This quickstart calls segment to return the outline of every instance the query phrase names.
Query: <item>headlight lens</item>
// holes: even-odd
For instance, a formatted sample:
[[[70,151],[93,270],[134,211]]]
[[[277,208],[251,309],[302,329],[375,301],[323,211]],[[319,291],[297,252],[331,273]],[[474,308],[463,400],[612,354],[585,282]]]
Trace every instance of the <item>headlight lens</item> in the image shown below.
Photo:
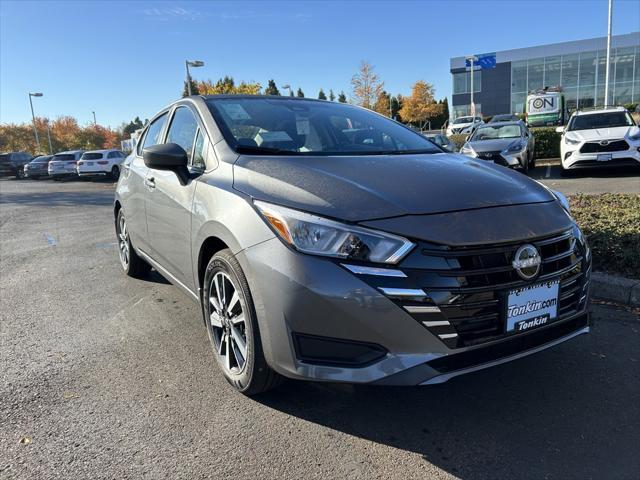
[[[575,139],[565,135],[564,139],[566,144],[571,145],[576,145],[580,143],[580,140]]]
[[[255,205],[262,216],[284,242],[301,252],[310,254],[340,258],[346,258],[377,263],[396,264],[416,245],[405,238],[390,234],[345,224],[307,213],[260,201],[254,201]]]
[[[629,139],[633,141],[640,141],[640,127],[637,132],[635,134],[631,135],[629,135]]]
[[[508,147],[505,151],[505,153],[516,153],[520,152],[526,148],[526,143],[520,142],[516,142]]]

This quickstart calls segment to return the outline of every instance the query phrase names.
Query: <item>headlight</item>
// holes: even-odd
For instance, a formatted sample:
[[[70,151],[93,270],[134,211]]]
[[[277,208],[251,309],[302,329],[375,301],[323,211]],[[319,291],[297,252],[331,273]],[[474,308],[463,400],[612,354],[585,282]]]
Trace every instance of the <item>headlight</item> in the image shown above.
[[[504,152],[507,153],[518,153],[522,151],[526,148],[526,143],[518,142],[509,146]]]
[[[415,245],[405,238],[394,235],[345,224],[307,213],[255,200],[255,205],[263,217],[283,241],[300,252],[317,255],[358,260],[378,263],[397,264]]]
[[[633,141],[640,141],[640,127],[637,132],[634,134],[629,136],[628,138]]]
[[[580,142],[580,140],[574,139],[566,135],[565,134],[564,140],[566,144],[571,145],[578,145]]]

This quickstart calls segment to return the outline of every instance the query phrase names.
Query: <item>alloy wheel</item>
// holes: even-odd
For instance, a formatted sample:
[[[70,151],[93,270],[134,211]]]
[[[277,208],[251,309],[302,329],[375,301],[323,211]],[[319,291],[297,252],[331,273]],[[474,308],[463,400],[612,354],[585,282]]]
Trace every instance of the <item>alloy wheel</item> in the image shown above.
[[[245,368],[247,356],[247,342],[245,318],[242,301],[236,286],[228,274],[219,270],[213,277],[208,291],[210,325],[215,348],[223,366],[229,373],[237,375]]]
[[[126,270],[129,264],[130,256],[130,246],[128,233],[127,229],[126,222],[124,215],[120,214],[118,222],[118,238],[119,254],[120,260],[123,266]]]

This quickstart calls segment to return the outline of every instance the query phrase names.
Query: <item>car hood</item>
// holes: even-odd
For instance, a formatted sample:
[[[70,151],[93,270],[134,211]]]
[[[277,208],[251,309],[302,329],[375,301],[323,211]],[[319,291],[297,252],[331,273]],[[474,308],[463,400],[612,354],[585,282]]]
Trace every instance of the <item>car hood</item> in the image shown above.
[[[521,141],[517,138],[505,138],[503,139],[486,140],[472,141],[467,143],[474,151],[478,153],[489,152],[499,152],[504,150],[509,147],[513,143]]]
[[[457,154],[439,153],[441,154],[407,155],[312,157],[240,156],[234,164],[234,188],[257,199],[352,222],[408,215],[431,214],[501,206],[549,202],[556,200],[548,190],[536,182],[514,171]]]
[[[570,137],[582,141],[595,141],[624,138],[627,134],[632,135],[636,134],[638,131],[638,127],[632,126],[622,126],[624,127],[603,128],[597,129],[581,130],[569,131],[565,134]]]

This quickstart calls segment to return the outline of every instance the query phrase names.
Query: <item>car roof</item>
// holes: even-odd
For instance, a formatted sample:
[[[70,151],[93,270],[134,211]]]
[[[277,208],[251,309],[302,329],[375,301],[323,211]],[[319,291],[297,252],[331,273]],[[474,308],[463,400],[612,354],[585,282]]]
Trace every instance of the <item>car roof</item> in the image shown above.
[[[627,109],[619,105],[614,107],[603,107],[597,108],[590,110],[577,110],[572,114],[578,116],[586,115],[590,115],[597,114],[605,112],[623,112]]]
[[[53,155],[68,154],[75,154],[81,152],[85,152],[82,150],[73,150],[69,151],[64,151],[58,152],[55,154]]]
[[[257,95],[243,94],[239,95],[233,94],[218,94],[216,95],[204,95],[200,96],[205,100],[226,99],[266,99],[277,100],[300,101],[329,102],[328,100],[323,100],[311,98],[301,97],[294,97],[283,95]],[[337,103],[336,101],[331,103]]]
[[[115,151],[121,151],[118,149],[102,149],[98,150],[93,150],[85,151],[82,153],[105,153]]]
[[[501,121],[491,122],[477,128],[492,128],[498,126],[513,125],[517,125],[521,126],[525,124],[520,120],[511,120],[509,121]]]

